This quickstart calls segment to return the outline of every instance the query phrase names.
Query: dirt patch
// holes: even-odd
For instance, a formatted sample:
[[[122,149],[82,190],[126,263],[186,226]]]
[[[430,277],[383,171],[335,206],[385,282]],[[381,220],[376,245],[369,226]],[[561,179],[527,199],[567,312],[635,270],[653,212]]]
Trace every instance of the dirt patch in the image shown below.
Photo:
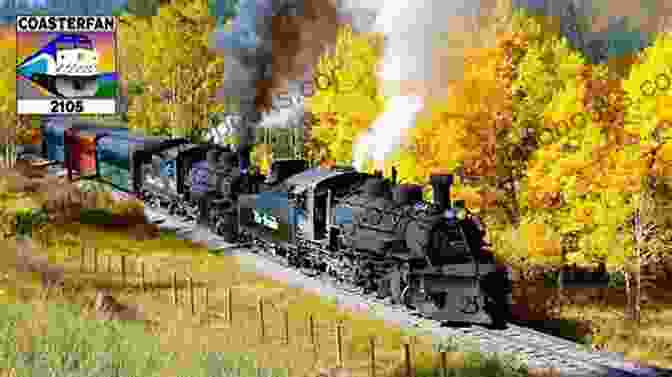
[[[96,295],[94,305],[94,316],[99,319],[104,320],[145,321],[147,320],[138,306],[122,304],[116,298],[106,291],[99,291]]]
[[[51,287],[61,285],[64,283],[65,270],[62,267],[50,264],[46,255],[40,255],[39,248],[36,242],[31,239],[19,239],[14,242],[16,253],[16,262],[17,272],[39,273],[43,287]]]

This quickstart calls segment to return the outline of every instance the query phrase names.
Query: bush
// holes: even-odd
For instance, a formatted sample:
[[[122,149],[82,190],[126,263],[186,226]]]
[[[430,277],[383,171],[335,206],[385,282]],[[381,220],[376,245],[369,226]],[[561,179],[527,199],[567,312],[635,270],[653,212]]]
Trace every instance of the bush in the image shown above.
[[[110,209],[113,214],[118,215],[124,217],[130,217],[135,218],[140,217],[144,217],[144,204],[139,200],[133,199],[126,200],[116,201],[111,204]]]
[[[24,209],[16,212],[15,233],[16,235],[27,236],[32,236],[37,227],[43,226],[48,223],[48,216],[46,211],[42,209]]]
[[[609,273],[609,280],[608,287],[611,288],[624,288],[625,286],[625,274],[621,271],[616,271],[618,272],[613,272]]]
[[[97,225],[113,225],[115,216],[111,210],[103,208],[82,208],[80,212],[80,221],[82,224]]]

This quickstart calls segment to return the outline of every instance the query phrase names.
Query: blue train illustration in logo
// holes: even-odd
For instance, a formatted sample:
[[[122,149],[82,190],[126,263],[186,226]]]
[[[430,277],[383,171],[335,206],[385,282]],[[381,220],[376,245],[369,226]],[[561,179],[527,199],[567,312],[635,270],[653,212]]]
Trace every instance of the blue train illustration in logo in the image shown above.
[[[95,49],[92,41],[88,37],[78,34],[62,34],[52,40],[35,53],[27,58],[17,66],[17,73],[29,79],[55,95],[61,97],[93,97],[98,89],[98,66],[99,54]]]

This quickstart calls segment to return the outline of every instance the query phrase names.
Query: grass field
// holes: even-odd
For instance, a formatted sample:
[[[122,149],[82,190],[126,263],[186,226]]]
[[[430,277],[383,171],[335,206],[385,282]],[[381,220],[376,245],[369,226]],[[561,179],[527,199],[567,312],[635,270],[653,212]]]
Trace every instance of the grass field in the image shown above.
[[[22,376],[56,376],[60,377],[89,376],[105,377],[110,376],[166,376],[165,371],[177,368],[178,354],[162,351],[159,337],[147,332],[144,326],[132,323],[114,321],[106,322],[83,319],[81,309],[77,306],[61,300],[51,301],[47,304],[43,301],[36,300],[31,302],[16,303],[0,306],[0,346],[2,350],[0,361],[3,366],[8,366],[5,375]],[[254,360],[250,355],[225,352],[202,353],[192,352],[188,369],[181,369],[185,375],[197,377],[251,376],[286,376],[286,370],[262,370],[258,373]]]
[[[343,311],[336,303],[242,269],[237,258],[230,256],[212,256],[204,247],[180,240],[167,233],[153,239],[137,240],[124,228],[113,229],[62,221],[61,226],[54,222],[42,233],[36,234],[33,243],[6,238],[0,258],[2,294],[0,300],[8,308],[20,303],[29,303],[11,310],[22,311],[22,322],[14,327],[17,339],[10,342],[30,350],[30,354],[50,356],[54,363],[72,353],[72,347],[80,347],[82,360],[99,360],[95,353],[116,347],[122,351],[106,356],[129,367],[129,374],[172,376],[200,376],[196,359],[208,355],[248,353],[263,367],[285,370],[292,376],[315,376],[318,369],[337,366],[335,324],[343,323],[343,365],[355,376],[369,376],[369,336],[376,336],[376,368],[378,376],[403,376],[402,343],[412,341],[413,366],[418,377],[434,375],[438,361],[435,341],[368,317],[366,312]],[[95,295],[101,289],[107,290],[122,303],[136,308],[148,322],[109,339],[99,335],[111,330],[85,330],[86,326],[103,326],[85,318]],[[525,376],[529,373],[515,362],[472,352],[450,353],[449,366],[459,376]],[[45,195],[38,190],[34,194],[5,197],[6,207],[40,206],[46,200],[61,201],[60,205],[48,204],[55,208],[68,208],[62,200],[71,200],[78,195]],[[189,275],[195,283],[197,313],[193,316],[186,300],[185,289],[180,289],[178,306],[171,304],[171,272],[177,273],[180,287],[184,288],[184,278]],[[47,302],[67,302],[74,306],[59,307],[45,304],[38,298],[43,294],[43,280],[64,280],[65,288],[62,296],[53,289]],[[257,305],[260,296],[264,301],[266,338],[260,341]],[[137,360],[137,355],[175,355],[170,360],[148,364]],[[225,321],[225,293],[229,287],[232,291],[232,324]],[[142,260],[146,267],[147,292],[140,289],[137,260]],[[312,313],[315,323],[317,348],[310,343],[308,318]],[[23,349],[2,353],[13,368],[18,368],[17,356]],[[119,262],[121,254],[126,256],[128,284],[123,285]],[[284,344],[285,327],[282,312],[288,310],[289,342]],[[206,284],[209,290],[208,315],[204,311],[203,289]],[[100,262],[97,273],[93,271],[91,256],[96,249]],[[56,333],[48,338],[50,343],[39,341],[35,334]],[[81,262],[82,244],[87,254],[84,271]],[[107,273],[107,255],[112,257],[112,271]],[[128,343],[147,346],[143,350],[127,347]],[[79,374],[67,372],[60,366],[62,375],[74,376]],[[67,329],[82,332],[74,337]],[[145,328],[141,342],[138,328]],[[25,309],[31,304],[37,309]]]
[[[171,353],[176,357],[157,367],[162,376],[184,376],[183,371],[195,370],[199,355],[235,354],[241,351],[248,352],[262,367],[283,369],[293,376],[314,376],[316,370],[337,365],[335,323],[343,322],[344,363],[354,376],[369,376],[369,336],[376,336],[376,367],[378,376],[403,376],[402,344],[411,340],[417,377],[435,375],[437,363],[436,341],[370,318],[365,307],[360,311],[344,310],[335,303],[306,292],[260,276],[241,267],[239,260],[231,256],[214,256],[203,247],[177,239],[174,235],[163,233],[154,238],[138,236],[135,228],[91,226],[67,220],[68,207],[79,200],[79,207],[105,207],[113,204],[103,198],[84,198],[60,186],[65,191],[45,193],[38,188],[16,191],[25,185],[9,185],[2,203],[8,208],[48,206],[64,213],[59,222],[53,222],[43,233],[35,235],[35,242],[30,253],[25,252],[26,244],[9,239],[0,242],[5,246],[0,253],[0,304],[25,303],[46,309],[33,310],[22,326],[41,329],[52,325],[51,315],[39,298],[42,291],[42,280],[50,274],[66,281],[65,296],[49,299],[75,304],[66,310],[83,312],[84,318],[96,292],[105,288],[123,303],[138,309],[151,323],[143,334],[159,343],[160,354]],[[643,308],[643,325],[635,334],[622,319],[624,299],[622,290],[612,288],[607,291],[607,302],[598,303],[589,291],[570,291],[572,303],[564,306],[555,321],[566,335],[606,345],[610,350],[625,352],[628,358],[650,362],[662,367],[672,367],[672,313],[669,295],[662,285],[648,292],[649,301]],[[509,360],[491,359],[476,353],[451,353],[451,370],[462,376],[515,376],[542,373],[518,368],[517,363]],[[514,298],[519,307],[539,308],[552,297],[552,290],[543,286],[527,285]],[[196,315],[191,315],[184,279],[188,275],[194,279]],[[260,342],[257,304],[260,297],[264,299],[266,339]],[[179,303],[177,307],[171,303],[171,272],[178,276]],[[233,292],[233,321],[229,324],[225,317],[227,288]],[[310,340],[308,317],[314,315],[317,341],[317,358]],[[147,292],[141,289],[137,267],[141,259],[146,269]],[[73,337],[63,333],[64,344],[53,343],[54,352],[69,353],[67,340]],[[126,255],[128,284],[123,287],[120,264],[121,255]],[[45,271],[25,267],[26,254],[32,255],[35,266],[53,266]],[[284,344],[284,309],[289,313],[289,344]],[[33,331],[15,332],[27,338],[18,343],[31,345]],[[93,249],[98,253],[98,271],[93,271]],[[204,287],[209,289],[207,315],[205,311]],[[576,334],[577,324],[581,324],[591,331]],[[131,204],[119,213],[131,213],[135,207]],[[82,245],[86,256],[83,271],[81,261]],[[112,272],[107,272],[108,255],[112,263]]]

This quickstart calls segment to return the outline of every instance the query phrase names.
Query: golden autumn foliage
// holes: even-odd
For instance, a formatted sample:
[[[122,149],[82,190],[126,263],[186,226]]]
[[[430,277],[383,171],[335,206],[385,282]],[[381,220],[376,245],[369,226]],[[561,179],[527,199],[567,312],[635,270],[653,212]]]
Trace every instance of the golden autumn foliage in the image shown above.
[[[0,111],[3,115],[2,122],[12,122],[12,119],[8,119],[5,115],[9,114],[16,115],[16,88],[15,67],[17,58],[16,43],[16,34],[13,29],[5,27],[0,30],[0,47],[2,63],[2,67],[0,81]]]
[[[224,111],[224,105],[212,100],[223,81],[224,60],[209,48],[209,41],[207,37],[215,28],[215,18],[209,14],[207,0],[173,2],[160,7],[157,15],[148,19],[128,14],[121,17],[119,34],[121,59],[121,69],[127,81],[143,84],[143,93],[135,97],[129,107],[130,127],[156,134],[168,134],[188,136],[197,135],[208,127],[207,114]]]
[[[526,223],[521,225],[522,234],[527,242],[528,254],[532,257],[553,257],[561,255],[561,245],[559,237],[552,232],[549,227],[541,223]]]
[[[318,151],[311,151],[321,159],[336,161],[340,164],[350,164],[352,160],[353,141],[364,131],[368,129],[383,109],[384,98],[378,94],[378,82],[375,72],[381,53],[379,41],[377,36],[354,34],[349,26],[343,26],[339,31],[335,50],[322,56],[316,70],[316,77],[320,77],[320,88],[316,88],[314,95],[306,100],[307,111],[311,112],[319,121],[311,130],[313,148],[326,147],[327,157]]]
[[[502,49],[493,48],[489,49],[472,49],[466,60],[464,81],[457,82],[449,89],[452,95],[440,103],[431,104],[429,116],[420,118],[416,127],[412,132],[413,140],[412,148],[417,156],[417,176],[428,177],[432,169],[439,167],[454,169],[460,164],[464,164],[467,174],[485,176],[496,174],[496,131],[500,124],[496,115],[505,110],[506,98],[501,81],[497,79],[498,63],[504,59]]]
[[[14,157],[11,155],[9,147],[22,142],[22,131],[27,127],[19,127],[17,114],[16,101],[16,73],[15,68],[17,59],[16,42],[16,34],[13,28],[9,27],[4,27],[0,29],[0,113],[3,119],[0,119],[0,165],[5,167],[13,165]],[[25,126],[27,122],[22,122],[21,125]]]
[[[253,149],[251,155],[251,159],[254,165],[255,166],[259,167],[260,172],[265,175],[269,173],[273,158],[272,145],[268,144],[257,144]]]

